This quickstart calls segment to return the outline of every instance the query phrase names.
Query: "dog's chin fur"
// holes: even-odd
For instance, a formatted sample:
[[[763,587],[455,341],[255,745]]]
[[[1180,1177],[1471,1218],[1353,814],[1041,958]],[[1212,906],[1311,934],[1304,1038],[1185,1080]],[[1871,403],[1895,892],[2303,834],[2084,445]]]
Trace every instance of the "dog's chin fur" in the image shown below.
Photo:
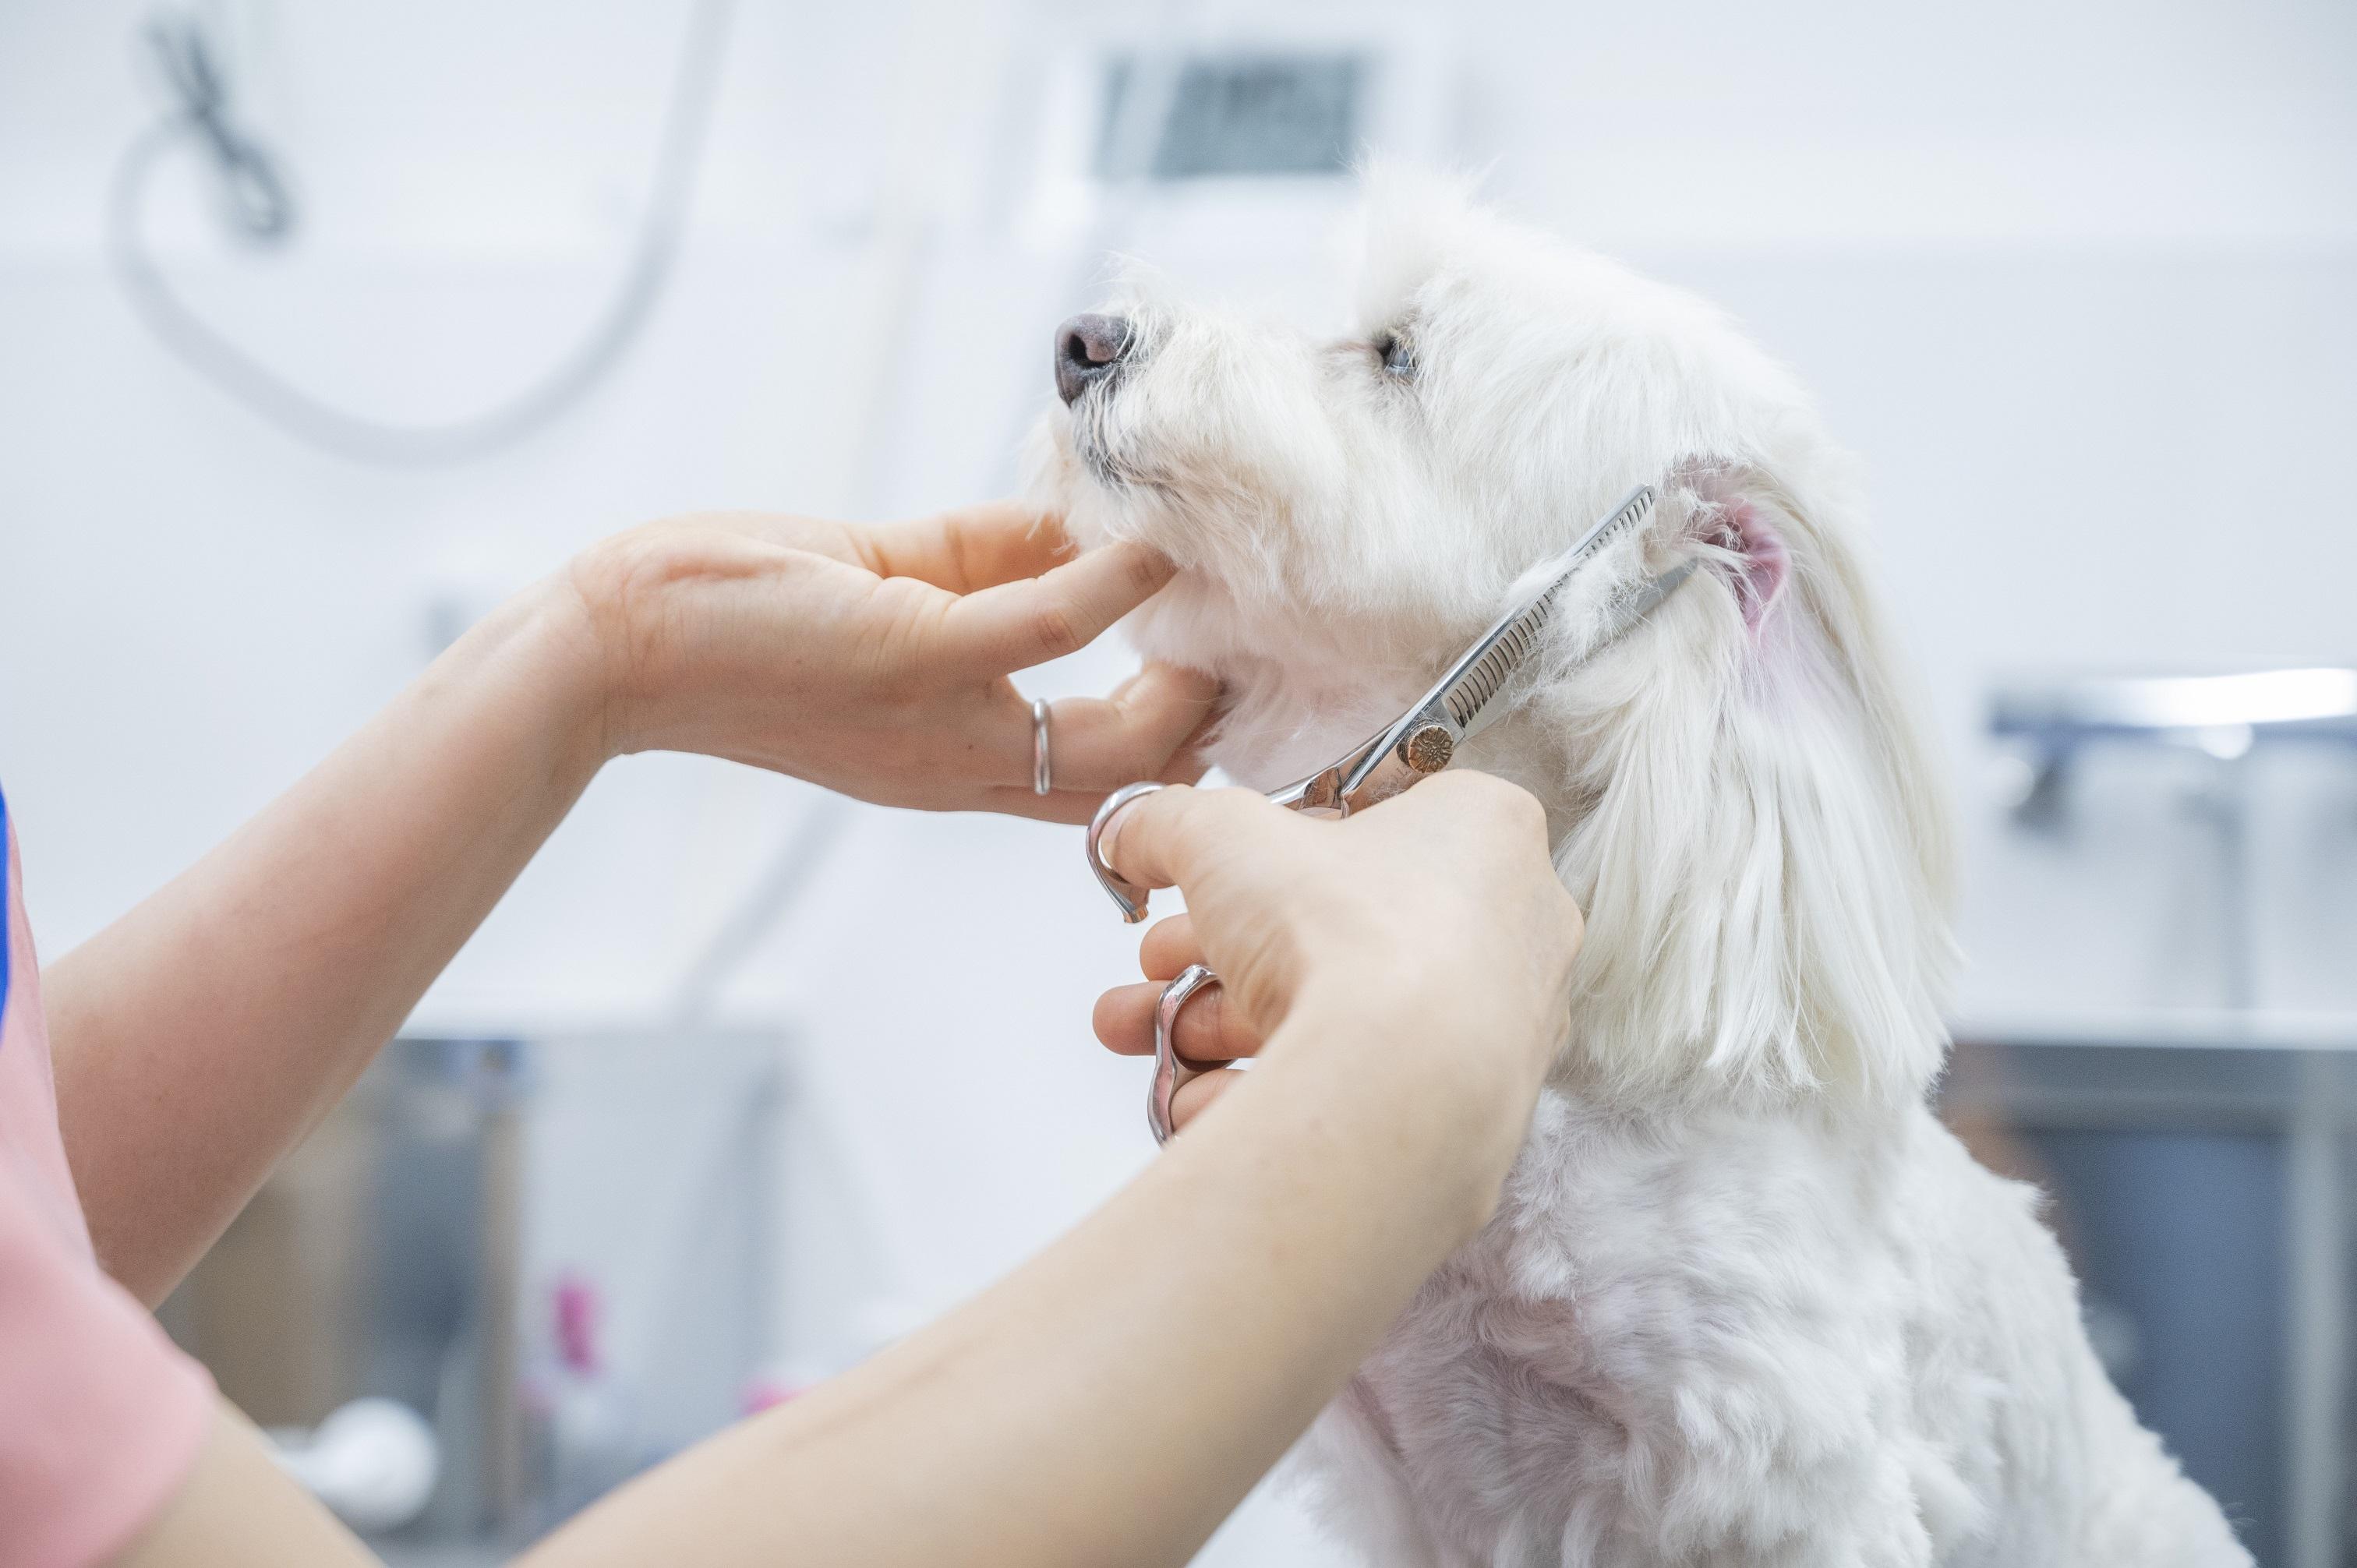
[[[2150,1565],[2246,1563],[2217,1509],[2137,1424],[2087,1350],[2067,1269],[2024,1189],[1983,1172],[1927,1112],[1949,973],[1947,814],[1857,552],[1863,520],[1851,469],[1796,385],[1709,305],[1507,224],[1440,182],[1393,173],[1372,179],[1365,291],[1356,333],[1323,342],[1128,288],[1134,346],[1114,376],[1041,424],[1033,487],[1087,541],[1144,539],[1176,559],[1181,575],[1129,624],[1140,650],[1219,674],[1232,701],[1211,755],[1237,780],[1271,788],[1325,762],[1398,713],[1508,601],[1517,577],[1566,545],[1636,482],[1663,492],[1652,522],[1582,572],[1511,713],[1463,758],[1531,788],[1551,812],[1564,879],[1590,917],[1567,1040],[1496,1219],[1426,1286],[1304,1446],[1334,1521],[1380,1564]],[[1697,571],[1644,625],[1594,648],[1613,596],[1682,558]]]

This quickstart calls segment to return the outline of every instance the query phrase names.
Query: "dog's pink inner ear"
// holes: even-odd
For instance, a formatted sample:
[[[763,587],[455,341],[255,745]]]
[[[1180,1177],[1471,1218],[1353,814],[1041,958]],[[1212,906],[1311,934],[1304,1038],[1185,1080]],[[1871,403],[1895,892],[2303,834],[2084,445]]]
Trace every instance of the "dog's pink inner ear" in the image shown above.
[[[1742,565],[1735,585],[1738,600],[1747,626],[1756,630],[1782,589],[1788,576],[1790,558],[1783,538],[1765,512],[1748,499],[1738,498],[1726,504],[1723,524],[1723,543],[1741,558]]]

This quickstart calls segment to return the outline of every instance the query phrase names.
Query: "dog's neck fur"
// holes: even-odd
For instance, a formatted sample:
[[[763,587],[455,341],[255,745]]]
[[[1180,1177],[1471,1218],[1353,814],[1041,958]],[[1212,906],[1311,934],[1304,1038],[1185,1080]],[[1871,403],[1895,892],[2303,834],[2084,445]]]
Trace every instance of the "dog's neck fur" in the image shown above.
[[[1618,645],[1573,671],[1539,669],[1516,710],[1469,748],[1464,759],[1529,787],[1550,811],[1563,877],[1590,917],[1560,1083],[1589,1098],[1648,1116],[1710,1104],[1763,1106],[1818,1098],[1837,1108],[1919,1102],[1943,1059],[1941,1005],[1953,959],[1943,916],[1946,833],[1930,768],[1888,674],[1882,631],[1855,607],[1865,603],[1850,563],[1783,493],[1761,488],[1746,504],[1768,508],[1798,558],[1792,582],[1754,625],[1722,575],[1674,596]],[[1397,714],[1465,639],[1431,633],[1419,649],[1354,647],[1346,623],[1254,637],[1251,613],[1183,578],[1178,594],[1134,632],[1147,651],[1214,669],[1234,694],[1213,758],[1239,782],[1271,789],[1321,765]],[[1685,491],[1671,502],[1698,515],[1727,501]],[[1290,644],[1282,660],[1244,650]]]

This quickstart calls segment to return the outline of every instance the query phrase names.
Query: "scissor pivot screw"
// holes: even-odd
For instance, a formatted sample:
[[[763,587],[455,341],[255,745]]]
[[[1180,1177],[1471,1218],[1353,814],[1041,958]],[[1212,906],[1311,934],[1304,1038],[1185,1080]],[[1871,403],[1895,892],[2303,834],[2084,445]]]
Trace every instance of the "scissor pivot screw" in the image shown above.
[[[1415,729],[1401,742],[1401,757],[1419,775],[1437,772],[1447,768],[1452,759],[1454,751],[1454,739],[1448,728],[1439,723],[1430,723]]]

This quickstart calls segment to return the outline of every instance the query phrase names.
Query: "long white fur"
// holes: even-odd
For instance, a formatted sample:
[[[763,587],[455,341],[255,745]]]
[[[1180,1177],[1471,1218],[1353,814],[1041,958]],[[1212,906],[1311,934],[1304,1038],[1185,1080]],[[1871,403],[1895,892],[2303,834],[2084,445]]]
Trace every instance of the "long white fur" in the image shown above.
[[[1135,324],[1134,352],[1114,381],[1042,425],[1034,487],[1088,540],[1143,538],[1176,558],[1182,575],[1130,624],[1140,649],[1219,673],[1232,697],[1214,757],[1240,781],[1270,788],[1320,764],[1399,711],[1502,606],[1516,576],[1566,545],[1634,482],[1663,489],[1653,521],[1582,574],[1512,713],[1465,757],[1529,786],[1550,809],[1563,877],[1590,916],[1568,1039],[1495,1220],[1427,1285],[1304,1446],[1329,1518],[1379,1565],[2114,1566],[2247,1563],[2218,1510],[2135,1420],[2086,1348],[2072,1283],[2028,1190],[1982,1171],[1925,1108],[1945,1047],[1939,1016],[1950,974],[1948,814],[1857,552],[1864,516],[1853,469],[1795,382],[1707,303],[1502,221],[1442,182],[1394,173],[1372,179],[1365,292],[1355,333],[1326,342],[1131,286],[1114,306]],[[1701,568],[1646,624],[1586,660],[1611,595],[1681,556]],[[1372,344],[1404,331],[1415,370],[1390,374]]]

